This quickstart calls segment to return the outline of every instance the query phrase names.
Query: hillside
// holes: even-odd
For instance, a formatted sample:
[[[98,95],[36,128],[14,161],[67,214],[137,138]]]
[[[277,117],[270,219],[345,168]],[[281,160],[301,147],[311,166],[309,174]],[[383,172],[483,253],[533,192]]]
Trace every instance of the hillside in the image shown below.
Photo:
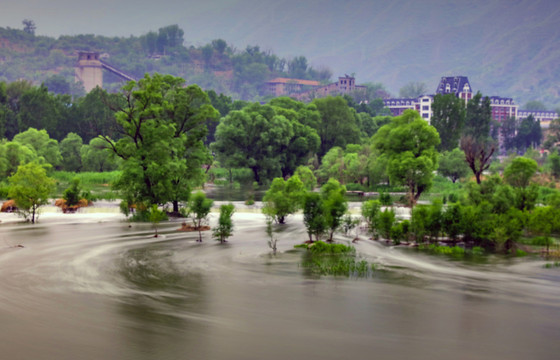
[[[557,45],[560,34],[560,3],[555,0],[475,0],[468,2],[441,0],[395,0],[390,2],[373,0],[351,0],[344,2],[336,0],[232,0],[225,2],[198,2],[187,7],[177,1],[164,7],[150,2],[144,10],[154,14],[153,21],[139,10],[134,14],[142,18],[124,16],[118,10],[97,22],[96,32],[107,36],[82,35],[43,39],[28,55],[41,56],[52,63],[63,58],[53,50],[59,48],[66,54],[79,46],[91,48],[101,38],[106,44],[100,49],[111,55],[109,62],[134,74],[140,74],[144,71],[166,71],[223,91],[231,88],[234,93],[247,98],[256,92],[255,82],[281,73],[295,75],[298,71],[290,72],[286,63],[303,54],[315,69],[330,68],[334,76],[355,73],[358,82],[382,82],[393,94],[410,81],[424,82],[433,92],[441,76],[460,75],[468,76],[474,88],[484,94],[512,97],[520,104],[534,99],[542,101],[550,108],[560,105],[560,49]],[[172,54],[159,60],[148,58],[142,43],[149,29],[160,28],[150,24],[162,22],[166,17],[177,23],[184,32],[185,51],[180,55]],[[0,68],[0,77],[11,79],[23,76],[39,81],[45,72],[63,72],[75,61],[70,58],[61,69],[21,65],[22,56],[11,62],[5,47],[0,46],[0,57],[4,62]],[[209,66],[204,66],[204,49],[215,39],[224,39],[228,46],[225,58],[214,57]],[[258,44],[262,58],[272,55],[266,69],[258,65],[248,66],[247,60],[239,57],[248,45]],[[61,29],[75,31],[82,28],[72,17],[64,21]],[[313,74],[308,72],[306,76],[324,80],[328,72]],[[134,31],[136,35],[129,37],[112,37]],[[10,46],[27,48],[18,42]],[[274,67],[281,65],[284,58],[283,70]],[[75,39],[74,49],[68,46]]]
[[[468,76],[474,88],[486,94],[513,97],[521,104],[534,99],[543,100],[549,107],[560,106],[560,49],[557,45],[560,38],[560,2],[553,0],[498,0],[494,1],[476,0],[466,2],[443,0],[398,0],[390,1],[354,0],[343,2],[332,0],[279,0],[274,2],[249,0],[233,0],[228,7],[217,7],[212,17],[199,20],[194,16],[185,27],[186,33],[196,33],[198,38],[206,40],[226,29],[223,39],[238,45],[256,43],[283,56],[303,54],[316,66],[325,65],[332,69],[334,74],[355,73],[358,82],[382,82],[393,94],[410,81],[424,82],[433,92],[441,76],[460,75]],[[242,27],[239,22],[240,18],[252,19]]]
[[[170,25],[140,36],[124,38],[89,35],[61,36],[57,39],[45,36],[36,36],[23,30],[0,28],[0,80],[9,82],[21,79],[27,79],[37,84],[55,78],[72,84],[74,80],[74,69],[79,51],[98,51],[102,60],[121,71],[135,78],[141,78],[146,73],[159,72],[183,77],[189,83],[196,83],[204,88],[231,95],[235,98],[250,100],[262,95],[263,82],[278,76],[301,78],[322,81],[328,81],[332,75],[328,69],[316,70],[309,66],[306,58],[302,56],[295,57],[291,59],[281,58],[269,51],[263,51],[257,46],[248,46],[242,50],[235,50],[223,40],[218,39],[199,47],[186,47],[183,30],[176,25]],[[122,84],[122,80],[109,72],[103,72],[103,87],[111,91],[117,90]]]

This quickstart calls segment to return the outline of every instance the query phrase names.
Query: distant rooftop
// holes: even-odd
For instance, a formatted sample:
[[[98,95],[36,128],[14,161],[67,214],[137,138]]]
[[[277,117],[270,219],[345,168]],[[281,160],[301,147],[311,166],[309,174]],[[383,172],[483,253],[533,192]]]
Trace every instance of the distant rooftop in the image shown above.
[[[452,93],[456,95],[462,92],[472,93],[470,84],[468,78],[465,76],[455,76],[453,77],[442,77],[436,91],[437,94],[443,94]]]
[[[266,82],[269,83],[276,83],[291,84],[295,84],[311,86],[319,86],[321,82],[310,80],[297,79],[283,78],[279,78],[281,77],[270,80]]]

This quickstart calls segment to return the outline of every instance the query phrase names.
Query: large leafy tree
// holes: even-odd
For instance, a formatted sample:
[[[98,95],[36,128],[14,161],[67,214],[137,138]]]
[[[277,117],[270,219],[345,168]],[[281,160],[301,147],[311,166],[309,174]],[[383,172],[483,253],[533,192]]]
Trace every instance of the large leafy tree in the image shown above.
[[[121,138],[115,141],[107,136],[102,137],[118,157],[122,158],[122,175],[115,185],[129,201],[141,201],[153,204],[173,203],[173,211],[178,212],[180,202],[189,200],[191,186],[202,184],[204,176],[202,165],[209,160],[209,153],[203,143],[207,131],[205,125],[206,119],[218,117],[218,112],[211,106],[207,94],[196,85],[183,87],[184,80],[170,75],[155,74],[151,76],[147,75],[137,82],[132,81],[123,87],[121,95],[125,106],[115,108],[115,117]]]
[[[78,135],[71,132],[60,142],[60,151],[62,158],[62,165],[63,169],[67,171],[71,171],[75,172],[80,170],[82,166],[81,157],[80,151],[83,145],[82,138]]]
[[[416,111],[408,110],[400,116],[394,118],[391,123],[382,126],[373,138],[373,146],[386,161],[388,174],[391,182],[405,186],[408,190],[409,204],[413,206],[423,192],[431,187],[434,172],[438,165],[438,154],[435,148],[440,144],[440,139],[436,129],[423,120]]]
[[[481,93],[477,92],[469,102],[467,103],[464,135],[471,136],[478,141],[489,139],[492,121],[492,115],[490,103],[490,100],[487,96],[483,97]]]
[[[339,146],[344,148],[347,144],[352,144],[359,143],[360,136],[359,119],[355,110],[349,107],[345,99],[341,97],[332,97],[328,97],[315,99],[312,104],[314,104],[320,113],[320,121],[316,129],[321,139],[321,146],[318,155],[323,156],[330,149],[335,146]]]
[[[432,105],[433,115],[430,122],[432,126],[434,126],[440,135],[441,143],[439,147],[439,151],[451,151],[459,145],[459,139],[465,123],[466,110],[464,100],[458,98],[452,94],[444,94],[446,95],[436,94]]]
[[[27,219],[34,223],[36,219],[38,208],[48,203],[49,197],[53,191],[55,183],[53,179],[49,178],[44,167],[37,163],[32,162],[24,165],[19,166],[17,172],[9,178],[10,188],[9,186],[8,196],[15,201],[18,211]]]
[[[216,141],[213,145],[213,149],[223,165],[229,168],[238,168],[243,167],[250,168],[253,172],[255,181],[262,183],[279,176],[290,176],[298,166],[303,164],[318,149],[319,139],[315,130],[299,121],[305,115],[293,109],[272,105],[262,105],[255,103],[247,106],[239,111],[231,111],[219,124],[216,131]]]
[[[59,167],[62,161],[62,156],[60,152],[58,141],[54,139],[51,139],[46,130],[38,130],[34,128],[30,128],[25,131],[17,134],[12,141],[33,148],[38,156],[43,157],[46,161],[48,163],[54,167]]]

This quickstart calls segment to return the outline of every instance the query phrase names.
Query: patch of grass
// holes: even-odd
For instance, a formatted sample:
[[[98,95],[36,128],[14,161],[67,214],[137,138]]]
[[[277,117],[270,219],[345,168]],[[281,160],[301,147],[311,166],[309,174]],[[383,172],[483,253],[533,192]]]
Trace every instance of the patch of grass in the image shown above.
[[[552,263],[546,263],[543,267],[548,269],[552,268],[556,268],[560,267],[560,261],[556,261]]]
[[[303,248],[307,250],[301,265],[310,271],[313,275],[332,276],[365,277],[369,277],[376,268],[374,264],[370,265],[367,261],[356,259],[354,247],[341,244],[332,244],[319,241],[311,244],[294,245],[295,248]]]

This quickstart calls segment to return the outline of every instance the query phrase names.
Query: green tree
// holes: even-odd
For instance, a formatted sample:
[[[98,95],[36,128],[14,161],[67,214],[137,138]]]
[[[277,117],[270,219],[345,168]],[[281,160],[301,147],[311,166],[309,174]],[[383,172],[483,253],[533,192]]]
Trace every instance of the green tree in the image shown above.
[[[346,100],[341,97],[330,97],[320,98],[313,100],[312,104],[315,105],[319,112],[321,117],[320,123],[316,129],[319,135],[321,142],[321,146],[318,155],[323,156],[330,149],[335,146],[339,146],[344,148],[347,144],[358,143],[360,135],[359,122],[356,111],[348,106]]]
[[[442,176],[449,178],[454,183],[458,180],[467,176],[471,172],[465,160],[464,153],[460,149],[456,148],[451,151],[446,151],[440,154],[439,162],[438,173]]]
[[[277,223],[284,224],[287,216],[294,213],[301,208],[301,199],[304,192],[304,186],[298,176],[293,176],[286,181],[282,178],[275,178],[272,183],[269,189],[263,197],[263,201],[264,205],[262,210],[264,214],[274,219]]]
[[[514,187],[516,196],[516,206],[520,211],[525,209],[530,210],[535,206],[538,194],[538,189],[535,185],[531,186],[531,179],[537,171],[538,166],[535,160],[523,157],[518,157],[513,160],[511,164],[506,167],[504,171],[504,180],[510,185]]]
[[[542,236],[544,239],[544,243],[546,246],[547,255],[549,252],[550,243],[554,242],[550,238],[551,232],[560,230],[558,229],[559,222],[558,220],[560,215],[559,210],[550,206],[536,207],[529,216],[528,223],[528,227],[534,234]]]
[[[111,171],[118,168],[118,164],[113,153],[109,147],[107,142],[100,138],[92,138],[88,145],[83,145],[80,150],[82,169],[84,171],[91,171],[96,172]]]
[[[465,124],[463,135],[466,136],[472,136],[477,142],[485,141],[489,138],[492,119],[492,114],[490,104],[490,100],[487,96],[483,98],[481,93],[479,91],[467,104]]]
[[[436,128],[440,136],[441,142],[439,149],[441,151],[451,151],[459,145],[459,140],[465,123],[466,111],[464,100],[458,98],[452,94],[444,94],[446,95],[436,94],[432,106],[433,114],[429,123]]]
[[[213,204],[213,200],[206,197],[206,196],[203,192],[199,191],[193,195],[190,201],[190,209],[194,216],[196,227],[199,233],[199,237],[198,242],[202,242],[201,228],[203,220],[206,220],[209,213]]]
[[[63,191],[63,198],[65,201],[67,206],[73,206],[78,204],[81,198],[81,191],[82,191],[80,178],[77,177],[73,178],[69,187]]]
[[[379,223],[379,215],[381,211],[381,202],[378,200],[369,200],[362,203],[361,212],[362,216],[366,222],[369,233],[375,238],[377,235],[377,231]]]
[[[304,188],[305,190],[312,191],[317,185],[317,180],[313,172],[309,167],[305,166],[299,166],[294,173],[294,176],[297,176],[303,182]]]
[[[149,209],[148,216],[148,220],[151,222],[154,229],[155,233],[154,237],[158,237],[158,229],[159,223],[167,218],[167,217],[166,213],[158,208],[157,204],[152,204],[152,205]]]
[[[327,227],[324,212],[323,199],[320,194],[313,192],[306,192],[303,199],[303,211],[304,223],[306,227],[310,242],[313,242],[313,236],[315,237],[315,241],[319,241],[322,234],[326,233]]]
[[[542,138],[542,133],[540,123],[540,121],[536,121],[532,115],[531,115],[521,121],[517,134],[514,140],[516,145],[519,150],[524,151],[529,148],[536,147],[540,145]]]
[[[284,116],[278,115],[273,106],[254,103],[240,111],[233,111],[222,119],[216,130],[216,141],[212,147],[221,163],[225,168],[234,168],[247,167],[253,171],[255,181],[261,183],[281,175],[285,157],[284,152],[288,147],[294,135],[294,124]]]
[[[530,185],[530,180],[536,172],[538,167],[537,163],[535,160],[523,157],[516,157],[512,162],[504,171],[504,178],[507,183],[515,187],[521,188],[525,188]]]
[[[321,187],[321,195],[324,202],[323,204],[324,208],[325,220],[329,234],[328,241],[333,241],[334,232],[339,228],[342,223],[342,219],[348,208],[347,201],[344,196],[346,192],[345,186],[340,184],[336,179],[329,179],[329,181]]]
[[[379,213],[379,230],[380,234],[384,239],[391,240],[391,230],[394,226],[396,221],[395,213],[392,208],[386,208],[385,210]]]
[[[126,100],[125,105],[114,115],[122,137],[117,142],[107,136],[103,137],[115,154],[122,159],[122,175],[116,183],[116,188],[124,193],[125,198],[135,201],[142,201],[154,204],[173,203],[173,212],[179,212],[179,202],[188,200],[191,187],[202,184],[204,179],[203,164],[210,162],[209,153],[203,143],[206,132],[205,123],[207,119],[217,117],[218,113],[211,105],[206,93],[194,84],[183,88],[184,80],[170,75],[155,74],[151,76],[147,74],[144,78],[137,82],[132,81],[123,87],[123,96]]]
[[[83,145],[82,140],[80,136],[76,134],[71,132],[61,141],[59,146],[62,159],[62,167],[65,171],[76,172],[80,170],[82,166],[81,157],[81,149]]]
[[[438,155],[436,148],[440,141],[437,131],[423,120],[416,111],[408,110],[400,116],[393,118],[392,122],[382,127],[373,138],[373,146],[387,161],[387,171],[392,183],[403,185],[407,187],[410,207],[414,205],[422,193],[431,187],[434,172],[437,168]]]
[[[46,170],[40,165],[36,163],[29,163],[24,165],[19,166],[17,172],[9,178],[9,185],[8,197],[14,200],[19,212],[28,220],[34,223],[38,214],[38,209],[42,206],[48,203],[49,197],[53,191],[55,182],[46,175]]]
[[[220,213],[218,221],[218,225],[213,230],[213,236],[222,243],[226,242],[229,237],[233,234],[233,225],[232,216],[235,210],[234,204],[225,204],[220,206]]]
[[[14,137],[13,141],[23,145],[26,145],[34,149],[38,156],[42,156],[46,161],[48,163],[54,167],[60,166],[62,160],[62,156],[60,152],[58,141],[54,139],[51,139],[46,130],[38,130],[34,128],[30,128],[25,131],[18,134]]]

